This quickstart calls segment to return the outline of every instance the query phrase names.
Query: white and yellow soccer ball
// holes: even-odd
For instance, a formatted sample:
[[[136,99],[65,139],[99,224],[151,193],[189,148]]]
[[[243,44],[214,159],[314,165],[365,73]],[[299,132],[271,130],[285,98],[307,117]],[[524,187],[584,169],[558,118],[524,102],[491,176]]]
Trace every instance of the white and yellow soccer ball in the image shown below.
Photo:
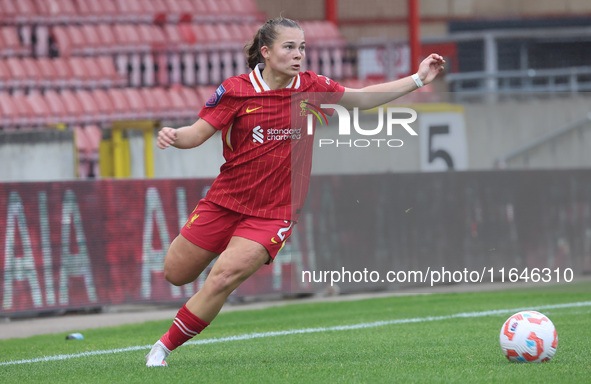
[[[556,352],[558,343],[557,331],[551,320],[543,314],[535,311],[521,311],[509,317],[502,327],[500,333],[500,344],[503,352],[509,361],[518,362],[545,362],[550,360]]]

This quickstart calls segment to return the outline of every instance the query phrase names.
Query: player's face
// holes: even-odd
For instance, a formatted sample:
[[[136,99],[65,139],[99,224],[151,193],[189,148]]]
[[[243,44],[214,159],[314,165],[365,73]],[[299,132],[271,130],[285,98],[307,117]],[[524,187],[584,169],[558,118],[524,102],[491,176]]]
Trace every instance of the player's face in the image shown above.
[[[272,47],[268,49],[268,57],[266,57],[266,65],[270,67],[274,72],[291,77],[296,76],[301,70],[303,60],[305,57],[305,46],[304,33],[301,29],[297,28],[280,27],[277,31],[278,35]]]

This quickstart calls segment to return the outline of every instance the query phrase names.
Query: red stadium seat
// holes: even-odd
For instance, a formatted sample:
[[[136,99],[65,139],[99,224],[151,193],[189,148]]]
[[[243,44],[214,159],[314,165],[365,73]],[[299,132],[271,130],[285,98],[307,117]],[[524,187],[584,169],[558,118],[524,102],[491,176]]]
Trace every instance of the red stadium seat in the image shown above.
[[[109,56],[99,56],[94,59],[99,68],[102,75],[100,81],[101,85],[109,87],[112,86],[122,86],[126,84],[126,79],[118,73],[113,59]]]
[[[141,93],[139,92],[137,88],[123,88],[121,91],[126,100],[129,110],[133,117],[134,118],[152,118],[147,116],[149,112]]]
[[[85,42],[85,46],[82,48],[82,52],[89,55],[102,54],[108,51],[103,45],[98,31],[96,25],[92,24],[85,24],[80,27],[79,32],[82,33]]]
[[[184,120],[195,116],[194,109],[193,111],[192,106],[188,105],[186,100],[185,100],[181,91],[183,87],[179,86],[171,87],[168,91],[168,97],[170,101],[175,118]]]
[[[27,97],[23,94],[18,95],[13,95],[12,98],[17,111],[18,117],[21,121],[17,124],[24,128],[28,128],[31,126],[37,126],[41,124],[39,119],[38,119],[29,103]]]
[[[66,27],[62,26],[53,26],[50,31],[50,35],[55,42],[60,55],[60,56],[65,57],[70,56],[72,52],[73,45]]]
[[[169,43],[167,40],[163,30],[161,27],[156,25],[140,24],[137,28],[139,35],[142,36],[142,40],[147,43],[151,46],[152,50],[158,50],[163,49],[167,47]]]
[[[50,90],[46,90],[43,96],[49,109],[49,122],[53,124],[63,123],[68,124],[74,121],[73,116],[68,116],[67,110],[61,97],[56,91]]]
[[[18,14],[17,7],[14,1],[10,0],[0,0],[0,20],[2,24],[6,24],[15,19]]]
[[[41,79],[41,87],[47,87],[56,86],[58,83],[58,78],[56,70],[53,65],[53,60],[47,57],[40,57],[36,59]]]
[[[67,58],[59,57],[55,57],[52,61],[59,83],[57,85],[60,87],[66,87],[73,86],[77,85],[77,81],[74,77],[72,69]]]
[[[96,79],[91,71],[87,68],[86,63],[86,59],[82,57],[68,57],[68,63],[72,71],[72,79],[74,86],[78,87],[82,87],[84,85],[90,85],[94,81],[96,86]]]
[[[102,10],[103,12],[100,19],[106,22],[111,22],[118,19],[120,17],[116,3],[116,0],[102,0],[96,2],[101,4]]]
[[[150,46],[140,35],[138,29],[135,25],[129,24],[116,24],[113,28],[118,43],[122,48],[123,51],[130,52],[146,52],[150,51]]]
[[[12,79],[11,80],[12,86],[18,88],[29,87],[33,85],[34,81],[29,77],[29,73],[27,73],[27,69],[22,63],[22,59],[15,57],[9,57],[6,61],[7,67],[11,74]]]
[[[86,129],[87,136],[90,141],[90,145],[93,150],[94,151],[98,152],[102,138],[102,132],[101,128],[97,125],[95,124],[90,124],[85,126],[85,131]]]
[[[0,28],[0,40],[4,44],[0,48],[0,55],[7,56],[21,56],[26,55],[32,53],[22,45],[18,34],[18,30],[16,26],[5,26]]]
[[[4,130],[9,130],[20,124],[20,117],[19,112],[11,95],[5,92],[0,92],[0,126],[4,127]]]
[[[10,87],[12,83],[12,77],[9,69],[7,65],[5,60],[0,60],[0,90],[5,89]]]
[[[131,112],[127,100],[125,96],[121,90],[116,88],[109,88],[106,92],[112,103],[115,114],[115,120],[125,120],[132,119],[138,116]]]
[[[98,128],[98,133],[102,134],[99,127],[93,124],[84,126],[75,125],[71,128],[74,132],[74,140],[78,155],[78,177],[83,178],[92,178],[96,177],[100,174],[98,168],[100,137],[95,133]],[[97,137],[99,138],[98,143],[97,142]]]
[[[46,102],[44,97],[39,93],[31,93],[26,96],[29,105],[30,105],[34,120],[37,122],[37,125],[47,125],[50,121],[50,109]]]
[[[181,48],[181,44],[185,43],[184,42],[179,30],[179,26],[175,24],[166,24],[162,26],[165,39],[169,47],[174,49],[177,48]]]
[[[40,68],[39,68],[37,59],[30,57],[23,57],[21,60],[21,64],[25,71],[31,83],[30,85],[33,87],[40,86],[42,81]]]
[[[106,76],[102,72],[102,70],[97,61],[94,57],[84,57],[83,60],[83,64],[88,75],[87,79],[85,80],[83,85],[91,87],[95,87],[102,83]]]
[[[204,105],[205,101],[202,100],[200,96],[193,87],[180,87],[180,91],[182,95],[185,100],[188,107],[193,109],[196,118],[198,112]]]
[[[105,121],[109,121],[116,120],[115,115],[115,111],[112,100],[106,92],[106,91],[100,89],[96,89],[92,91],[93,97],[98,107],[99,112],[101,113]]]
[[[85,121],[85,112],[76,94],[70,90],[64,89],[59,94],[65,107],[67,116],[71,118],[75,122],[79,123]]]
[[[36,0],[35,3],[38,14],[43,22],[50,22],[48,21],[63,23],[69,23],[76,15],[77,11],[72,0]]]
[[[138,0],[117,0],[116,4],[118,8],[119,15],[122,16],[120,20],[128,22],[138,22],[143,19],[142,16],[146,16],[143,13],[143,8]]]
[[[29,23],[36,19],[36,12],[35,6],[32,0],[20,0],[15,2],[14,2],[18,12],[16,18],[19,23]]]
[[[123,47],[118,43],[115,33],[112,26],[108,24],[99,24],[96,28],[98,34],[104,50],[109,53],[114,53],[122,51]]]
[[[175,118],[171,102],[165,89],[160,87],[155,87],[148,90],[149,98],[151,99],[149,103],[154,103],[155,118],[160,119],[166,119]],[[148,102],[146,97],[143,98]]]
[[[98,122],[106,120],[106,115],[102,113],[95,99],[94,99],[92,91],[78,90],[75,94],[78,100],[83,111],[83,116],[80,122],[89,123],[94,122]]]

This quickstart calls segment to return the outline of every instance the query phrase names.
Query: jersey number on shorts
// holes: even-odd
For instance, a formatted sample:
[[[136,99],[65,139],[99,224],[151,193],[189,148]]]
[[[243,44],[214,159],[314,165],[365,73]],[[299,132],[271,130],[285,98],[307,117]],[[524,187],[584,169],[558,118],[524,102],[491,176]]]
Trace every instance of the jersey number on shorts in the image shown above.
[[[289,231],[293,225],[293,222],[288,222],[290,221],[285,220],[285,223],[290,223],[288,227],[282,228],[277,232],[277,236],[279,237],[281,242],[285,241],[286,237],[286,233],[289,232]],[[274,243],[278,243],[277,240],[276,242],[274,237],[270,240]]]

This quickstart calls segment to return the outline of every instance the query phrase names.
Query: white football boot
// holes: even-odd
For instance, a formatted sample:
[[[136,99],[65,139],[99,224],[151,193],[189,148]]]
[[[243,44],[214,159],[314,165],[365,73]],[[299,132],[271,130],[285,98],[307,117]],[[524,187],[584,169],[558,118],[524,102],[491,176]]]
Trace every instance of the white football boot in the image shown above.
[[[172,352],[168,350],[159,339],[153,346],[150,352],[145,356],[146,360],[146,367],[166,367],[167,365],[165,360],[168,355]]]

